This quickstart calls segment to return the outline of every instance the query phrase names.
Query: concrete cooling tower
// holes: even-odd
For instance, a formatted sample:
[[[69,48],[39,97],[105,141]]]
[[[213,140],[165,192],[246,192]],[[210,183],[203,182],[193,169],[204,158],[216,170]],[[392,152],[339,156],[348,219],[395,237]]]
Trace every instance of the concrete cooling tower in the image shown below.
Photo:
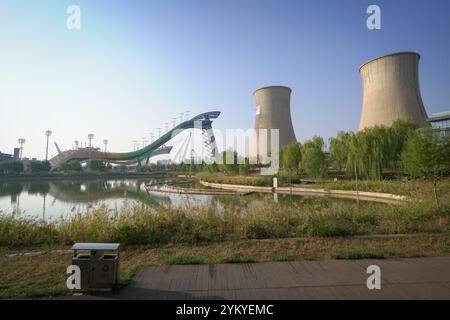
[[[260,88],[254,92],[256,108],[255,126],[254,124],[255,133],[251,139],[249,156],[254,159],[259,155],[266,155],[267,153],[271,154],[271,148],[270,129],[279,129],[279,149],[288,144],[297,141],[295,135],[291,119],[290,102],[291,89],[283,86],[270,86],[268,87]],[[267,150],[261,150],[260,151],[258,141],[265,138],[259,136],[259,129],[267,129]]]
[[[419,87],[418,72],[418,67],[420,55],[414,52],[401,52],[383,56],[370,61],[361,66],[359,70],[362,79],[363,87],[363,102],[359,130],[376,125],[390,126],[396,119],[409,119],[418,124],[420,124],[427,119],[427,115],[422,100]]]

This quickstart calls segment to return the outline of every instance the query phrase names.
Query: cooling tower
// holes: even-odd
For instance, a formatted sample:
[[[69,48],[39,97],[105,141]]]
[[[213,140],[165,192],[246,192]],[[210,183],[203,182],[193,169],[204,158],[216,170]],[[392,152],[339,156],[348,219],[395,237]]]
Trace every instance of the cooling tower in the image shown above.
[[[361,66],[359,70],[362,79],[363,87],[363,102],[359,130],[376,125],[390,126],[396,119],[409,119],[418,124],[420,124],[427,119],[427,115],[422,100],[419,87],[418,72],[418,67],[420,55],[414,52],[401,52],[383,56],[370,61]]]
[[[291,88],[280,86],[270,86],[268,87],[260,88],[254,92],[256,107],[255,125],[254,126],[255,132],[251,139],[250,150],[250,158],[254,159],[259,155],[271,154],[271,133],[270,129],[279,129],[279,145],[280,151],[283,146],[297,141],[295,135],[291,119],[290,106],[290,102]],[[267,129],[267,150],[260,150],[258,142],[260,139],[264,140],[264,136],[259,137],[260,129]]]

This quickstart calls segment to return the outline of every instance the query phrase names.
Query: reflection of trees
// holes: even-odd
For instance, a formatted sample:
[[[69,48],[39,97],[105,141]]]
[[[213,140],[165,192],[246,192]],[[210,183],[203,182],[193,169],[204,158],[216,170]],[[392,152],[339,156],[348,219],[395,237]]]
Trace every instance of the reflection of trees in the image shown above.
[[[19,183],[9,182],[5,183],[1,183],[0,186],[0,195],[10,195],[15,197],[16,196],[20,194],[23,190],[23,185]]]
[[[39,182],[35,183],[30,183],[28,186],[28,193],[31,194],[36,194],[45,195],[49,192],[50,188],[50,186],[48,183],[44,182]]]
[[[67,195],[77,195],[81,194],[81,182],[77,181],[58,181],[51,184],[54,185],[58,191],[63,193]]]

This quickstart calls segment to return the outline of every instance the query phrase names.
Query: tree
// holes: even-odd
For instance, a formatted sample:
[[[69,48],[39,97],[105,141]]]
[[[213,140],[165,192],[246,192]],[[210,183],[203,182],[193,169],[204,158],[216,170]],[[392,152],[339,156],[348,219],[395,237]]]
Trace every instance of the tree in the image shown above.
[[[301,144],[297,142],[294,142],[287,145],[282,148],[281,157],[283,168],[287,169],[290,171],[296,170],[295,171],[298,175],[299,171],[299,167],[301,159]]]
[[[327,168],[325,160],[325,155],[323,151],[324,147],[324,142],[321,137],[315,136],[312,140],[308,140],[302,145],[301,152],[301,167],[304,172],[308,175],[317,178],[323,178],[327,176]]]
[[[423,128],[418,130],[408,138],[401,156],[402,164],[405,171],[413,177],[423,177],[432,180],[434,196],[437,207],[439,204],[437,190],[437,182],[441,177],[450,173],[450,141],[449,137],[444,137],[442,138],[434,134],[431,128]]]
[[[49,161],[31,161],[28,167],[28,169],[31,173],[44,172],[48,172],[51,170],[51,166]]]
[[[223,165],[222,163],[221,166],[220,166],[223,172],[229,174],[238,174],[239,172],[238,157],[237,152],[230,149],[228,150],[222,152]],[[231,158],[228,160],[227,162],[227,158]]]
[[[349,177],[355,175],[355,162],[360,177],[371,179],[382,179],[383,169],[387,169],[393,172],[398,172],[400,165],[400,156],[404,147],[405,142],[410,135],[417,129],[417,125],[409,121],[396,120],[391,127],[377,126],[367,128],[357,133],[349,132],[339,132],[336,138],[330,138],[330,157],[333,165],[336,169],[345,171]]]
[[[3,161],[5,162],[0,162],[0,173],[5,174],[11,174],[20,173],[24,171],[24,166],[22,162],[20,161]]]
[[[65,162],[60,165],[59,170],[63,172],[80,172],[82,171],[82,167],[80,162],[76,160],[70,160],[72,161]]]
[[[88,167],[89,171],[94,172],[104,172],[108,170],[109,170],[109,168],[105,163],[104,161],[94,159],[88,161]]]
[[[250,171],[249,159],[247,156],[244,160],[244,164],[240,164],[239,167],[239,175],[244,176],[248,175]]]

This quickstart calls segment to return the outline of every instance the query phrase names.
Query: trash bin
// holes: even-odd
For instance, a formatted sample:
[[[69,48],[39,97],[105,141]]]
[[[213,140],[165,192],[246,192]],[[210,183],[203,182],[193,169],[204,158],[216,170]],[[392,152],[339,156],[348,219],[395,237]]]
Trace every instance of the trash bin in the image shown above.
[[[81,275],[81,290],[84,291],[90,290],[99,291],[109,291],[118,283],[119,263],[119,243],[75,243],[72,247],[74,254],[72,260],[72,264],[80,267]]]

